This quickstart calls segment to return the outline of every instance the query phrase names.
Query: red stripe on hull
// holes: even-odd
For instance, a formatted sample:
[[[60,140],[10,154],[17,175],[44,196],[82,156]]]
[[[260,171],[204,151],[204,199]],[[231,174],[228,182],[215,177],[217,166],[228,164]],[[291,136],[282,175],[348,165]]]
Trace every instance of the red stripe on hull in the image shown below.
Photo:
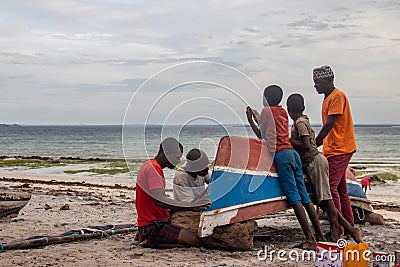
[[[251,219],[273,212],[286,210],[290,208],[290,206],[287,200],[283,199],[284,200],[279,200],[271,202],[262,203],[242,208],[239,209],[238,212],[235,217],[233,217],[230,221],[231,224],[237,222],[243,221]]]
[[[251,139],[240,137],[230,136],[226,136],[221,139],[218,149],[215,162],[215,166],[223,166],[242,169],[253,170],[276,172],[275,166],[273,162],[273,154],[268,151],[264,142],[260,140],[255,139]]]

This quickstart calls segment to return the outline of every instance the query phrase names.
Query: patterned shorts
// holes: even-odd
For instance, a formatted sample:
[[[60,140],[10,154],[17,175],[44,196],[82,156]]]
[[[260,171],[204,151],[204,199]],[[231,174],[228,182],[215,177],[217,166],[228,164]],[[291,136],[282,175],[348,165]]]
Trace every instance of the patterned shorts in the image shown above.
[[[146,225],[138,228],[138,230],[143,239],[144,239],[165,243],[177,243],[178,239],[179,233],[182,228],[175,226],[170,224],[170,222],[164,221],[154,221],[152,224]]]

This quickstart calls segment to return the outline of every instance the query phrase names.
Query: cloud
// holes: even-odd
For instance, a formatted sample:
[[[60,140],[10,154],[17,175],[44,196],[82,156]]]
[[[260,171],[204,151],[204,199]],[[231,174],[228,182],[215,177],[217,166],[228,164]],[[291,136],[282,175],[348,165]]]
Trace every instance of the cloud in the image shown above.
[[[16,75],[12,76],[7,76],[8,79],[26,79],[30,77],[30,75]]]
[[[84,64],[95,64],[118,65],[125,65],[132,66],[158,64],[173,64],[192,61],[210,61],[222,63],[230,65],[238,68],[241,64],[229,61],[221,57],[171,57],[149,58],[144,58],[132,59],[128,58],[122,59],[101,59],[86,55],[75,56],[74,58],[63,58],[60,56],[53,56],[48,54],[38,53],[32,54],[12,53],[2,52],[0,55],[0,60],[4,64],[14,64],[37,65],[44,65],[67,64],[77,65]]]
[[[378,8],[387,11],[396,11],[400,10],[400,4],[399,2],[394,0],[384,1],[379,1],[373,0],[368,2],[373,5],[374,5]]]
[[[316,43],[320,41],[320,38],[311,34],[298,33],[298,32],[296,33],[289,33],[287,36],[289,42],[302,45],[306,45]]]
[[[351,9],[346,7],[335,7],[337,8],[333,8],[333,11],[338,12],[342,12],[340,13],[344,12],[348,12],[352,10]]]
[[[380,45],[377,45],[373,46],[369,46],[358,48],[354,48],[348,50],[352,51],[360,51],[364,50],[375,49],[383,48],[386,46]]]
[[[3,52],[1,53],[0,54],[0,62],[1,60],[3,64],[29,64],[46,65],[53,64],[55,63],[54,59],[51,58],[47,55],[40,53],[36,53],[31,55],[19,53],[13,53]]]
[[[309,17],[287,24],[290,28],[297,28],[295,29],[303,28],[309,30],[317,30],[317,31],[321,30],[325,30],[329,28],[329,24],[325,22],[321,22],[317,20],[314,18]]]
[[[248,27],[243,29],[245,32],[254,33],[259,33],[262,31],[256,27]]]
[[[385,88],[385,95],[393,96],[397,88],[397,71],[400,63],[398,30],[400,23],[397,17],[400,3],[392,0],[372,1],[366,0],[324,2],[318,1],[255,1],[247,2],[239,1],[223,2],[217,6],[212,0],[201,1],[194,6],[191,2],[171,1],[109,1],[49,0],[38,3],[33,1],[4,1],[0,10],[0,88],[3,96],[0,103],[23,103],[8,112],[23,120],[28,108],[27,103],[41,105],[55,103],[76,109],[85,104],[97,109],[97,114],[102,114],[101,104],[105,102],[114,107],[124,105],[129,98],[131,90],[137,87],[148,77],[167,67],[189,61],[213,61],[237,67],[262,86],[272,82],[306,92],[310,87],[310,69],[325,62],[334,66],[345,87],[351,88],[349,92],[352,96],[367,95],[372,97],[381,95],[375,88]],[[190,71],[182,71],[161,79],[160,84],[153,83],[148,93],[158,93],[183,77],[195,77]],[[201,78],[215,80],[218,73],[224,78],[231,76],[206,67],[201,74]],[[260,104],[259,95],[255,93],[248,98],[252,105]],[[314,113],[309,116],[319,118],[319,106],[310,108]],[[235,88],[236,77],[232,76],[226,83]],[[372,111],[366,120],[379,121]],[[359,97],[357,104],[361,105],[369,99]],[[240,85],[245,96],[248,85]],[[388,115],[392,121],[398,121],[398,116]],[[393,105],[391,114],[397,114]],[[7,119],[6,115],[0,115],[0,119]],[[98,105],[90,104],[92,98]],[[391,99],[379,99],[383,103]]]
[[[265,47],[272,46],[278,46],[282,45],[283,41],[277,40],[272,40],[274,41],[270,41],[262,44],[264,45],[262,46],[267,46]]]
[[[289,28],[302,29],[312,31],[321,31],[338,28],[344,28],[357,27],[357,25],[355,24],[346,24],[338,21],[337,19],[333,20],[329,18],[322,18],[322,19],[315,17],[310,17],[309,15],[309,17],[301,19],[291,23],[286,24]]]
[[[240,45],[244,45],[248,43],[247,41],[242,41],[244,40],[240,41],[234,42],[235,44]]]
[[[52,37],[56,39],[69,40],[81,40],[100,41],[106,41],[111,39],[115,36],[114,35],[109,33],[70,33],[60,32],[56,32],[51,34],[51,38]],[[41,34],[43,33],[39,33],[37,34]]]
[[[367,96],[363,95],[365,96],[357,95],[349,95],[348,97],[352,99],[362,99],[375,100],[373,99],[378,100],[389,100],[394,98],[391,96]]]

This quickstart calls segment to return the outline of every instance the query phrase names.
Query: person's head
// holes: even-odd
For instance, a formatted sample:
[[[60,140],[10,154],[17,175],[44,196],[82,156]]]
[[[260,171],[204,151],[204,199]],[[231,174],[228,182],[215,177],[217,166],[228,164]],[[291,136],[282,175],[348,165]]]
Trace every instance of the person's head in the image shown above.
[[[267,87],[266,87],[264,91],[264,107],[266,104],[265,102],[267,102],[269,106],[278,106],[281,101],[283,96],[283,92],[281,88],[277,85],[271,85]]]
[[[173,169],[180,161],[183,152],[183,148],[182,144],[178,142],[175,138],[169,137],[168,137],[161,142],[158,153],[156,157],[162,167],[167,167]]]
[[[196,178],[198,176],[196,175],[203,176],[207,175],[209,170],[208,166],[209,164],[209,160],[205,152],[196,148],[194,148],[189,151],[186,156],[187,161],[185,165],[182,168],[189,173],[192,177]]]
[[[334,81],[334,74],[330,66],[326,65],[323,66],[318,68],[313,69],[313,74],[314,86],[318,93],[321,94],[329,92],[334,89],[333,79]]]
[[[287,109],[290,117],[294,120],[295,120],[302,115],[302,114],[305,109],[304,102],[304,98],[299,94],[292,94],[288,97],[287,102]]]

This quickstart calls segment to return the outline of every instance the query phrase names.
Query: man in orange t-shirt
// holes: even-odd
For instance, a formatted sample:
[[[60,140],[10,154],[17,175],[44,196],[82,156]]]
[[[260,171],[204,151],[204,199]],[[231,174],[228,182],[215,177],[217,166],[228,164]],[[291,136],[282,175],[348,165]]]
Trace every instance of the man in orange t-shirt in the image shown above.
[[[313,70],[314,86],[319,94],[324,94],[324,100],[322,106],[322,118],[323,126],[316,138],[317,147],[323,144],[323,153],[328,160],[329,164],[329,178],[332,197],[336,207],[347,221],[354,225],[354,219],[351,207],[350,199],[348,194],[345,175],[346,169],[354,152],[356,151],[356,145],[352,118],[349,101],[344,93],[335,87],[333,82],[334,78],[334,74],[332,70],[329,66],[323,66]],[[339,226],[340,231],[343,232],[343,228]]]

